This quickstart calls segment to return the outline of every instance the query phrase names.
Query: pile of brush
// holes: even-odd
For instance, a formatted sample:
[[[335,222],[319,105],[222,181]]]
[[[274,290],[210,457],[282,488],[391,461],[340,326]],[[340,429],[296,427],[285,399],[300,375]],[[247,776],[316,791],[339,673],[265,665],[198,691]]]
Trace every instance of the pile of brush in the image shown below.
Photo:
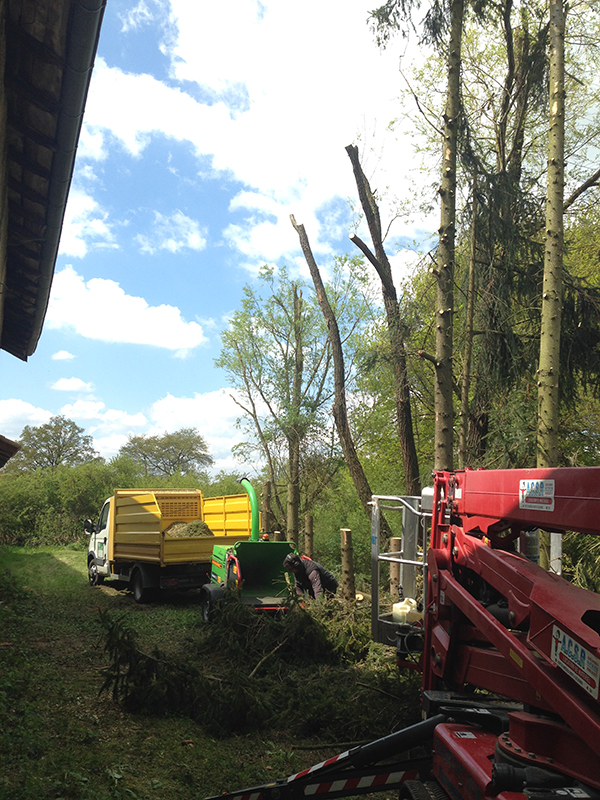
[[[394,651],[371,642],[368,609],[337,600],[311,603],[306,609],[296,604],[287,614],[271,617],[242,605],[232,596],[216,611],[211,623],[201,623],[186,644],[185,654],[168,657],[158,651],[145,653],[138,636],[124,616],[103,615],[102,620],[107,632],[106,648],[110,661],[101,691],[109,691],[125,710],[153,715],[172,714],[191,717],[213,735],[221,736],[263,729],[339,741],[372,739],[419,718],[418,679],[396,669]]]

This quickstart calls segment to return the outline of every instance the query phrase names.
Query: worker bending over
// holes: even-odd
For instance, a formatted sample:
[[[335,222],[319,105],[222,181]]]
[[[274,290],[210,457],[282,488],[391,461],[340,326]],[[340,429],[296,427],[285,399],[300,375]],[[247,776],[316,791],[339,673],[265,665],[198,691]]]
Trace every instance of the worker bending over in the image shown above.
[[[338,583],[334,576],[320,564],[306,557],[301,557],[294,553],[289,553],[285,558],[283,563],[284,567],[293,573],[295,580],[296,592],[300,595],[307,593],[313,598],[318,598],[323,592],[327,595],[334,595],[338,587]]]

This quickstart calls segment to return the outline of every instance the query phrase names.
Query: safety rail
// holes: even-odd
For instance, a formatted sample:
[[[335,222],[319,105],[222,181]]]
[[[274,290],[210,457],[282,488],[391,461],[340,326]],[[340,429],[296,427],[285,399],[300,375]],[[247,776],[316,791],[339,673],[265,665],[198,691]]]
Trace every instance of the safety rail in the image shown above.
[[[373,640],[388,645],[396,646],[396,635],[399,623],[393,619],[393,612],[380,613],[380,566],[381,562],[400,565],[399,581],[403,589],[404,597],[415,597],[417,569],[421,568],[423,576],[423,607],[426,603],[427,569],[427,520],[431,518],[432,490],[425,489],[421,496],[405,496],[373,495],[371,500],[372,512],[371,539],[371,633]],[[382,511],[403,512],[401,548],[398,552],[380,552]],[[421,538],[421,552],[417,547]]]

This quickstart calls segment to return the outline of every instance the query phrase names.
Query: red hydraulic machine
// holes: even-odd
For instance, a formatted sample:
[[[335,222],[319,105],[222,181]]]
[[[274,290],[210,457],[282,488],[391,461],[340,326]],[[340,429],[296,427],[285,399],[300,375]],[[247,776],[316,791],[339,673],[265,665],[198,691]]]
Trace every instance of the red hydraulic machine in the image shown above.
[[[401,800],[482,800],[493,797],[502,800],[600,800],[600,597],[540,568],[519,553],[519,542],[533,530],[600,535],[600,467],[518,470],[435,472],[430,541],[426,554],[426,585],[423,622],[398,625],[396,632],[400,662],[422,672],[423,722],[346,752],[304,771],[267,785],[221,795],[229,800],[280,800],[284,798],[343,797],[398,788]],[[419,745],[424,757],[409,757]]]

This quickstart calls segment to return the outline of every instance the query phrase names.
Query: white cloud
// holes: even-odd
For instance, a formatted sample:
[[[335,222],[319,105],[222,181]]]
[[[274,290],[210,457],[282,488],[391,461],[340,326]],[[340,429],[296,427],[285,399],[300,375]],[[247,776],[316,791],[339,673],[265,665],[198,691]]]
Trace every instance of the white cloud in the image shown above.
[[[215,460],[214,470],[225,469],[229,470],[240,469],[240,465],[232,457],[230,449],[240,441],[240,435],[236,429],[236,421],[241,415],[241,411],[232,398],[233,390],[223,388],[218,390],[201,394],[197,393],[190,397],[176,397],[169,394],[154,403],[150,411],[155,433],[178,430],[185,427],[195,427],[206,441],[210,453]]]
[[[104,402],[95,399],[85,400],[79,399],[75,403],[66,405],[60,409],[60,413],[85,427],[88,434],[92,436],[95,448],[102,457],[109,459],[117,455],[120,448],[127,440],[130,435],[144,433],[148,427],[148,420],[142,412],[133,414],[117,409],[107,409]]]
[[[200,104],[184,91],[170,87],[148,74],[132,74],[108,66],[103,58],[98,58],[95,65],[90,92],[86,106],[85,126],[95,134],[100,133],[111,136],[133,156],[139,157],[150,141],[151,134],[160,134],[180,141],[187,140],[197,145],[200,153],[211,153],[214,149],[220,133],[227,131],[231,120],[228,110],[222,102],[209,106]],[[102,152],[108,154],[106,142],[102,142]],[[101,150],[96,140],[96,151]]]
[[[70,419],[83,420],[89,420],[96,419],[101,416],[105,405],[102,401],[96,400],[86,400],[79,399],[75,403],[64,405],[59,412]]]
[[[0,429],[7,438],[18,439],[25,425],[37,426],[45,423],[57,413],[75,421],[93,438],[95,450],[106,459],[114,457],[130,435],[149,434],[158,434],[175,431],[185,427],[196,428],[206,441],[210,452],[215,461],[213,471],[247,469],[233,459],[231,448],[241,440],[236,428],[236,421],[241,411],[231,398],[232,392],[228,388],[189,397],[176,397],[169,394],[152,404],[148,416],[141,412],[133,414],[117,409],[106,409],[104,402],[95,398],[78,400],[73,403],[62,406],[58,412],[52,412],[18,399],[0,400]]]
[[[61,237],[59,251],[61,255],[83,258],[87,253],[90,247],[106,246],[115,247],[111,227],[108,222],[108,213],[88,194],[79,188],[74,187],[70,190]]]
[[[210,453],[215,461],[213,471],[225,470],[234,471],[244,468],[232,457],[231,448],[241,440],[236,428],[236,421],[240,414],[240,410],[231,397],[233,390],[221,389],[203,394],[197,393],[190,397],[177,397],[169,394],[153,403],[147,416],[141,413],[131,415],[117,410],[104,410],[104,404],[99,401],[79,401],[61,409],[61,413],[87,426],[87,432],[94,437],[94,446],[101,455],[108,459],[114,457],[130,435],[151,435],[172,432],[188,427],[196,428],[206,441]]]
[[[65,350],[55,352],[51,357],[52,360],[71,360],[75,358],[75,356],[69,352]]]
[[[198,222],[188,217],[179,210],[169,217],[155,211],[155,221],[150,235],[139,235],[134,238],[140,246],[140,252],[154,254],[159,250],[166,250],[173,253],[177,253],[185,249],[200,251],[206,247],[205,231],[202,231]]]
[[[25,425],[29,425],[34,427],[47,423],[53,415],[50,411],[37,407],[25,401],[18,399],[12,398],[10,399],[0,400],[0,430],[5,437],[18,440]]]
[[[107,156],[108,152],[104,134],[101,130],[93,128],[92,126],[83,124],[78,143],[78,160],[89,159],[96,161],[104,160]]]
[[[154,19],[154,15],[144,0],[140,0],[134,8],[131,8],[127,14],[119,15],[122,21],[122,32],[126,32],[132,29],[138,28],[150,22]]]
[[[84,381],[78,378],[73,377],[71,378],[62,378],[56,381],[51,387],[52,389],[60,391],[77,392],[92,392],[94,389],[93,384],[84,382]]]
[[[128,440],[128,434],[112,434],[105,436],[94,436],[94,448],[102,457],[108,460],[116,456],[119,450]]]
[[[182,86],[172,87],[148,74],[128,74],[97,58],[85,119],[86,130],[113,139],[137,158],[155,135],[191,142],[199,156],[210,157],[214,171],[233,178],[244,186],[230,208],[245,213],[225,230],[226,242],[253,262],[293,256],[298,250],[298,239],[289,222],[290,212],[307,227],[315,253],[330,254],[326,238],[338,234],[343,222],[317,218],[317,210],[333,198],[356,197],[356,189],[345,145],[358,141],[363,151],[365,171],[384,195],[386,186],[393,186],[396,194],[406,194],[412,157],[406,143],[399,144],[388,123],[400,114],[397,99],[400,89],[398,43],[380,53],[367,23],[369,0],[306,1],[299,15],[286,0],[234,0],[230,3],[191,3],[187,0],[171,0],[170,40],[161,48],[171,60],[171,77]],[[134,10],[142,21],[152,15],[147,3],[139,3]],[[396,231],[412,233],[414,226],[399,222]],[[106,144],[94,141],[95,153],[107,153]],[[155,251],[155,241],[141,239],[141,245]],[[386,219],[386,202],[382,200],[382,218]],[[227,30],[227,37],[215,36],[218,30]],[[201,89],[197,100],[192,83]]]
[[[165,348],[180,353],[189,351],[207,342],[201,326],[196,322],[185,322],[179,309],[168,305],[150,306],[143,298],[127,295],[116,281],[96,278],[86,282],[69,265],[55,275],[46,320],[47,327],[51,329],[73,328],[80,336],[101,341],[148,345]],[[99,311],[103,314],[99,323]]]

